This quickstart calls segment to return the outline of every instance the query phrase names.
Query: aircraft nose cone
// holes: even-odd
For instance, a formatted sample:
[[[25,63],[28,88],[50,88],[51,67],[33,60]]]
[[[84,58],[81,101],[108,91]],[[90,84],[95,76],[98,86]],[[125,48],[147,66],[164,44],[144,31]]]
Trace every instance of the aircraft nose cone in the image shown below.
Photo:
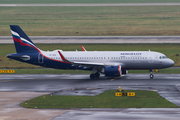
[[[171,67],[175,64],[173,60],[170,59],[168,62],[168,65]]]

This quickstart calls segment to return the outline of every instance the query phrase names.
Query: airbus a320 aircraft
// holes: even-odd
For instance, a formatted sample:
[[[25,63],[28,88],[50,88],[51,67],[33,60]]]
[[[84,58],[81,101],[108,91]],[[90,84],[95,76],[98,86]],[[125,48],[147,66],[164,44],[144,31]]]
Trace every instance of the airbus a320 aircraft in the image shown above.
[[[174,61],[170,59],[165,55],[161,53],[157,52],[145,51],[86,51],[86,49],[82,46],[83,51],[64,51],[60,50],[48,51],[43,51],[36,47],[36,46],[18,25],[10,25],[11,30],[16,50],[17,53],[9,54],[6,56],[9,58],[28,63],[36,65],[50,68],[61,69],[69,69],[76,70],[74,69],[84,70],[88,70],[93,71],[89,78],[94,79],[99,78],[100,74],[101,73],[111,77],[120,76],[124,74],[127,74],[127,70],[133,69],[136,70],[150,70],[150,78],[153,78],[154,76],[152,72],[153,69],[159,69],[166,68],[170,67],[174,65]]]

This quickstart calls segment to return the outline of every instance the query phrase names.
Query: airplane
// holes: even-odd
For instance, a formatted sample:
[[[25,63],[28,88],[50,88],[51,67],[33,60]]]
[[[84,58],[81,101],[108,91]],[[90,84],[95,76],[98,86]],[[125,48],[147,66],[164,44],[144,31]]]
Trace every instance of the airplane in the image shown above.
[[[16,50],[16,53],[8,54],[7,56],[8,58],[27,63],[45,67],[49,68],[62,69],[66,69],[77,70],[75,69],[84,70],[88,70],[93,72],[89,75],[91,79],[95,79],[99,78],[100,74],[105,74],[105,76],[110,77],[119,77],[123,75],[128,73],[128,70],[149,70],[150,72],[150,78],[154,78],[154,74],[152,72],[153,69],[161,69],[170,67],[174,65],[174,61],[170,59],[165,55],[161,53],[157,52],[150,51],[86,51],[86,50],[82,45],[81,47],[83,51],[65,51],[61,50],[47,51],[40,50],[31,40],[18,25],[10,25],[10,27],[15,46]]]

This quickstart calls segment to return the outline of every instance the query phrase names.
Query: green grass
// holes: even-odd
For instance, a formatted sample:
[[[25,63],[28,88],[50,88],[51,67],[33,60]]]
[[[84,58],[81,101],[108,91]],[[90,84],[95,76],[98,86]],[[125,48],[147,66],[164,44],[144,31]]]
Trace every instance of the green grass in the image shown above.
[[[0,0],[0,3],[3,4],[21,4],[19,3],[24,4],[31,4],[35,3],[37,4],[42,3],[40,4],[45,3],[179,3],[180,1],[178,0]]]
[[[148,51],[149,48],[152,51],[160,52],[165,54],[170,58],[175,61],[175,66],[180,66],[180,44],[37,44],[37,48],[38,47],[43,50],[52,50],[61,49],[64,51],[74,51],[77,49],[78,51],[82,51],[80,46],[83,45],[86,49],[88,51]],[[37,66],[28,64],[20,62],[6,58],[6,55],[11,53],[15,53],[16,52],[13,44],[0,44],[0,68],[6,68],[8,69],[13,68],[11,69],[20,68],[40,68]]]
[[[0,7],[0,26],[1,30],[0,32],[0,36],[10,36],[11,34],[9,29],[9,25],[15,24],[20,25],[23,30],[30,36],[96,36],[103,35],[105,36],[110,35],[114,36],[139,35],[180,35],[180,15],[179,17],[180,10],[180,6],[135,6],[127,7],[129,6],[124,7],[120,6],[114,7],[109,6],[103,7],[78,7],[72,6],[74,7]]]
[[[176,68],[171,68],[173,69],[166,68],[168,69],[159,69],[158,72],[153,71],[154,74],[166,73],[173,74],[171,73],[175,74],[179,74],[180,73],[180,69]],[[150,73],[149,70],[128,70],[128,73]]]
[[[91,106],[94,108],[179,108],[177,105],[173,104],[170,102],[161,97],[158,93],[152,91],[148,91],[132,90],[129,92],[135,92],[136,95],[132,97],[126,96],[116,97],[115,94],[116,90],[109,90],[96,96],[65,96],[61,95],[55,96],[46,95],[40,96],[36,98],[26,101],[21,104],[23,107],[30,108],[35,108],[35,106],[38,108],[91,108]],[[130,90],[126,90],[123,92],[127,92]]]
[[[91,71],[75,70],[68,70],[52,69],[43,69],[39,68],[41,69],[0,69],[1,70],[15,70],[15,73],[11,73],[14,74],[91,74]],[[159,72],[152,72],[155,74],[164,73],[166,73],[173,74],[171,73],[178,74],[180,73],[180,69],[161,69],[159,70],[157,71]],[[149,74],[149,70],[128,70],[128,73],[145,73]],[[3,74],[11,74],[9,73],[0,73]]]
[[[12,69],[10,70],[16,70],[14,71],[16,72],[11,74],[82,74],[86,73],[90,74],[91,72],[92,71],[77,70],[67,70],[53,69]],[[3,74],[10,74],[8,73],[0,73]],[[4,70],[5,69],[0,69],[0,70]]]
[[[14,74],[90,74],[91,72],[91,71],[75,70],[68,70],[52,69],[43,69],[39,68],[41,69],[13,69],[11,70],[15,70],[15,73],[11,73]],[[165,73],[174,74],[178,74],[180,73],[180,69],[179,69],[173,68],[175,69],[162,69],[158,70],[158,72],[153,71],[155,72],[153,72],[154,74]],[[149,70],[128,70],[128,73],[149,73]],[[8,73],[0,73],[3,74],[10,74]],[[5,69],[0,69],[3,70],[7,70]],[[6,69],[9,70],[10,70],[10,69]]]

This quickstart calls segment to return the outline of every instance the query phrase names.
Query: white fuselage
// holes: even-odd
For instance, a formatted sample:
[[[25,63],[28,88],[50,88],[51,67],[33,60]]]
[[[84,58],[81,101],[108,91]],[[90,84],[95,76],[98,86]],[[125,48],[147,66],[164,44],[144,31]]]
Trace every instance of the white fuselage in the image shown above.
[[[158,52],[144,51],[63,51],[61,50],[62,53],[67,60],[75,62],[101,63],[108,66],[111,65],[120,65],[125,69],[157,69],[166,68],[170,66],[175,63],[170,59],[168,58],[163,54]],[[62,59],[58,52],[60,50],[54,50],[56,51],[48,52],[41,52],[50,59],[59,60],[61,61]]]

